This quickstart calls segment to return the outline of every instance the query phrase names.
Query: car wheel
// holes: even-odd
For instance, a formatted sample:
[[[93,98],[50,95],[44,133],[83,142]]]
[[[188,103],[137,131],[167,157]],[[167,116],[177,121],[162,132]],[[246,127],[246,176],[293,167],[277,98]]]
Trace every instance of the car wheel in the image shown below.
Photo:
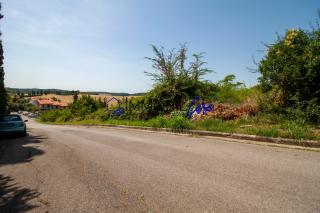
[[[21,137],[26,137],[27,135],[26,129],[25,131],[21,133]]]

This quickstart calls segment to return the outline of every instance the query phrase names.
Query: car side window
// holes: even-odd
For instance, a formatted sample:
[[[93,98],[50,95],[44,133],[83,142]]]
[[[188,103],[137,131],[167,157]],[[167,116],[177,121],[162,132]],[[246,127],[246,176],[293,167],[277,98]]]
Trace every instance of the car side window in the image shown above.
[[[11,120],[12,121],[21,121],[21,120],[18,116],[14,116]]]
[[[21,121],[21,118],[18,116],[0,116],[0,122],[4,122],[17,121]]]

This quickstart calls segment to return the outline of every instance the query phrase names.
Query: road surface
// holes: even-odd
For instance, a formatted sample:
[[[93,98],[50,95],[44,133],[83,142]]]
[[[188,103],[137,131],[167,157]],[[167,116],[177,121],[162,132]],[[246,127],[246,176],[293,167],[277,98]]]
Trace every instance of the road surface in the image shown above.
[[[222,139],[185,136],[136,130],[92,127],[49,126],[35,123],[31,121],[29,125],[29,136],[24,139],[7,139],[1,141],[0,158],[0,212],[166,212],[320,212],[320,152],[307,151],[242,143],[229,142]]]

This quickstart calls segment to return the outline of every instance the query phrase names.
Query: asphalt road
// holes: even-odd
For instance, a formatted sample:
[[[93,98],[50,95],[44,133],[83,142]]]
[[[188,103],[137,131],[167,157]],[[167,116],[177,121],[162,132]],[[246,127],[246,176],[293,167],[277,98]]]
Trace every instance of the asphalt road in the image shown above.
[[[91,127],[50,126],[30,122],[28,138],[7,139],[0,141],[0,212],[146,212],[320,212],[320,152],[307,151],[249,144],[230,142],[221,139],[184,136],[135,130]]]

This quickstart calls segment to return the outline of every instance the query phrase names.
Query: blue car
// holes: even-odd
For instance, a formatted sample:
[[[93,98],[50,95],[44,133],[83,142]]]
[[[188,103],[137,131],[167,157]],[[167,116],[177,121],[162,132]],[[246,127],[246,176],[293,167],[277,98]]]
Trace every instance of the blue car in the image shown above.
[[[0,115],[0,137],[3,135],[18,135],[24,137],[27,135],[26,132],[26,126],[25,122],[27,122],[27,120],[23,121],[23,120],[20,115],[14,115],[8,114],[10,115]]]

